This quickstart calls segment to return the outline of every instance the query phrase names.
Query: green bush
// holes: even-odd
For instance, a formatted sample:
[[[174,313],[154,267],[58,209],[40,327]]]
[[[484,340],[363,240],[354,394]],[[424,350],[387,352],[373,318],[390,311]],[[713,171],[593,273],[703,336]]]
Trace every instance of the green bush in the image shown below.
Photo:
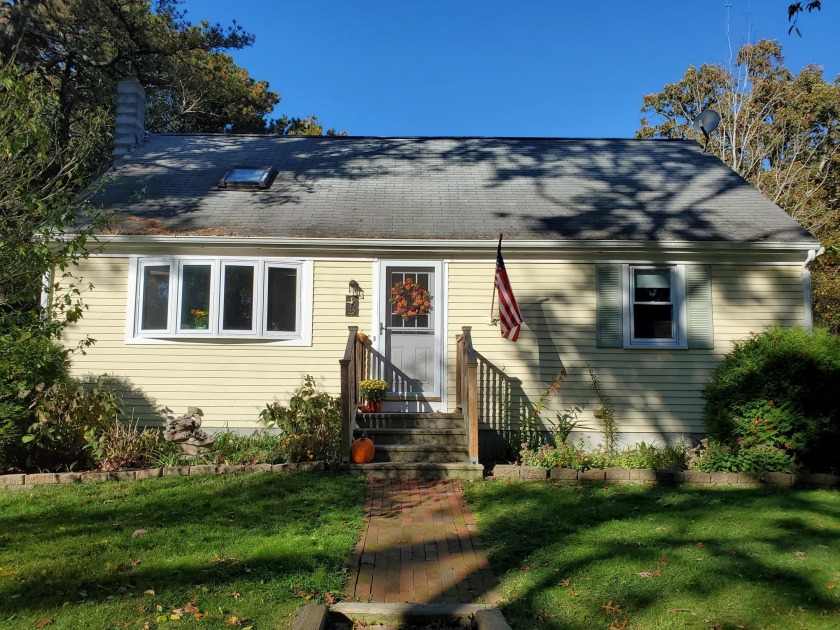
[[[561,443],[555,446],[544,444],[535,449],[529,449],[525,443],[519,457],[526,466],[536,466],[548,469],[555,468],[571,468],[582,471],[594,468],[604,468],[610,465],[610,457],[609,453],[600,448],[590,452],[585,451],[580,443],[578,447],[565,443]]]
[[[271,464],[287,462],[284,449],[284,435],[257,431],[249,435],[242,435],[232,432],[216,433],[213,451],[213,459],[216,464],[232,465]]]
[[[72,380],[55,383],[40,393],[35,402],[35,421],[28,429],[22,440],[28,447],[28,459],[30,464],[45,468],[82,466],[87,467],[95,462],[93,449],[101,437],[116,420],[121,412],[119,395],[106,385],[106,377],[102,376],[95,383],[87,384]]]
[[[840,437],[840,398],[837,394],[837,385],[840,381],[840,338],[824,329],[818,329],[812,334],[800,328],[785,328],[778,325],[738,342],[718,367],[703,392],[706,402],[704,416],[707,430],[712,441],[731,448],[734,456],[742,448],[765,446],[784,450],[803,466],[812,471],[840,470],[840,450],[836,446]]]
[[[796,472],[798,468],[792,457],[786,450],[763,444],[744,447],[737,445],[733,447],[709,442],[705,439],[698,448],[694,450],[689,467],[694,470],[699,470],[705,472],[747,472],[759,475],[769,472],[780,472],[791,473]]]
[[[24,465],[26,452],[20,439],[35,419],[34,411],[30,407],[40,391],[66,379],[69,367],[67,351],[48,338],[36,336],[26,331],[14,331],[0,334],[0,472],[7,467]]]
[[[662,469],[683,470],[687,467],[687,446],[681,441],[674,444],[664,444],[660,446],[641,442],[634,448],[622,451],[616,454],[612,459],[611,466],[630,469],[643,469],[658,470]]]
[[[131,468],[145,468],[151,466],[158,448],[158,431],[154,429],[139,430],[136,423],[123,422],[114,416],[112,422],[99,433],[89,437],[88,445],[93,463],[102,470],[109,471]]]
[[[279,428],[283,433],[282,448],[285,461],[296,462],[315,460],[338,461],[341,430],[341,413],[340,400],[325,393],[316,393],[314,377],[307,375],[301,388],[291,399],[288,407],[275,403],[268,403],[260,415],[260,420],[269,427]]]

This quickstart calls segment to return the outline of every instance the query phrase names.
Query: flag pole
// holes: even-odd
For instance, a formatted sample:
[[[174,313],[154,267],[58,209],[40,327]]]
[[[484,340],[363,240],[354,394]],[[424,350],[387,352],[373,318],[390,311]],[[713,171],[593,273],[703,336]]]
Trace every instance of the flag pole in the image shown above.
[[[495,325],[495,320],[493,315],[495,303],[496,292],[496,288],[495,275],[496,271],[494,268],[494,279],[492,292],[490,312],[490,319],[491,325]],[[498,245],[497,252],[500,251],[502,240],[503,234],[500,232]]]

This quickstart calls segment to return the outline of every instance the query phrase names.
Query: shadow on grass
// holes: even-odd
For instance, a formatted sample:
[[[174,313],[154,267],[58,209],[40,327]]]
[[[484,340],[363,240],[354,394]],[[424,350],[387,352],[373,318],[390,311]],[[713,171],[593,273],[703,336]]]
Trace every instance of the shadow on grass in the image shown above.
[[[204,584],[220,590],[229,584],[243,581],[285,587],[288,594],[308,595],[341,586],[343,570],[361,527],[364,484],[360,478],[304,473],[284,475],[259,474],[155,479],[137,482],[39,488],[30,495],[15,493],[0,497],[0,548],[4,553],[0,568],[0,614],[3,618],[45,610],[69,602],[101,602],[115,598],[141,595],[145,591],[179,593]]]
[[[840,494],[822,491],[709,488],[702,489],[625,486],[598,488],[561,487],[536,483],[496,483],[473,486],[467,493],[495,573],[501,578],[505,613],[513,627],[585,628],[615,622],[619,628],[627,619],[635,627],[680,627],[709,621],[728,627],[776,624],[780,627],[836,627],[840,622],[840,599],[830,582],[840,579]],[[806,625],[792,617],[812,615]]]

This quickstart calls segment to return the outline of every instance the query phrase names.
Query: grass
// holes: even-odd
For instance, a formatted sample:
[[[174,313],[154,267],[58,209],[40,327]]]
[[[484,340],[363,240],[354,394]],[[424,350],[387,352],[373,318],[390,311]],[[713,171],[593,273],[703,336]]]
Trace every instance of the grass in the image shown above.
[[[505,601],[503,611],[512,628],[657,628],[840,628],[840,493],[831,491],[742,489],[736,488],[673,489],[639,486],[566,487],[544,483],[474,483],[466,491]]]
[[[299,606],[337,596],[343,586],[345,566],[363,525],[364,480],[360,477],[300,473],[285,475],[258,474],[148,479],[135,482],[36,487],[30,490],[0,492],[0,628],[173,628],[290,627]]]

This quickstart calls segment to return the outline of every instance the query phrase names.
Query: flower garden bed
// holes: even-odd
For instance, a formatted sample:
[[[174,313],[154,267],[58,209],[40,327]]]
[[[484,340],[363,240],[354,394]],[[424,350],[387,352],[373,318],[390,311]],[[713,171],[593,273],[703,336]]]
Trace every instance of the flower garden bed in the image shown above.
[[[618,484],[627,483],[657,485],[680,485],[684,484],[704,486],[722,485],[746,487],[763,485],[778,486],[796,486],[829,489],[840,489],[840,475],[805,473],[794,474],[769,472],[762,476],[741,472],[737,473],[725,472],[707,473],[694,470],[660,470],[615,468],[593,469],[582,471],[570,468],[556,468],[548,469],[536,466],[496,465],[492,470],[492,479],[550,480],[573,483],[609,483]]]

